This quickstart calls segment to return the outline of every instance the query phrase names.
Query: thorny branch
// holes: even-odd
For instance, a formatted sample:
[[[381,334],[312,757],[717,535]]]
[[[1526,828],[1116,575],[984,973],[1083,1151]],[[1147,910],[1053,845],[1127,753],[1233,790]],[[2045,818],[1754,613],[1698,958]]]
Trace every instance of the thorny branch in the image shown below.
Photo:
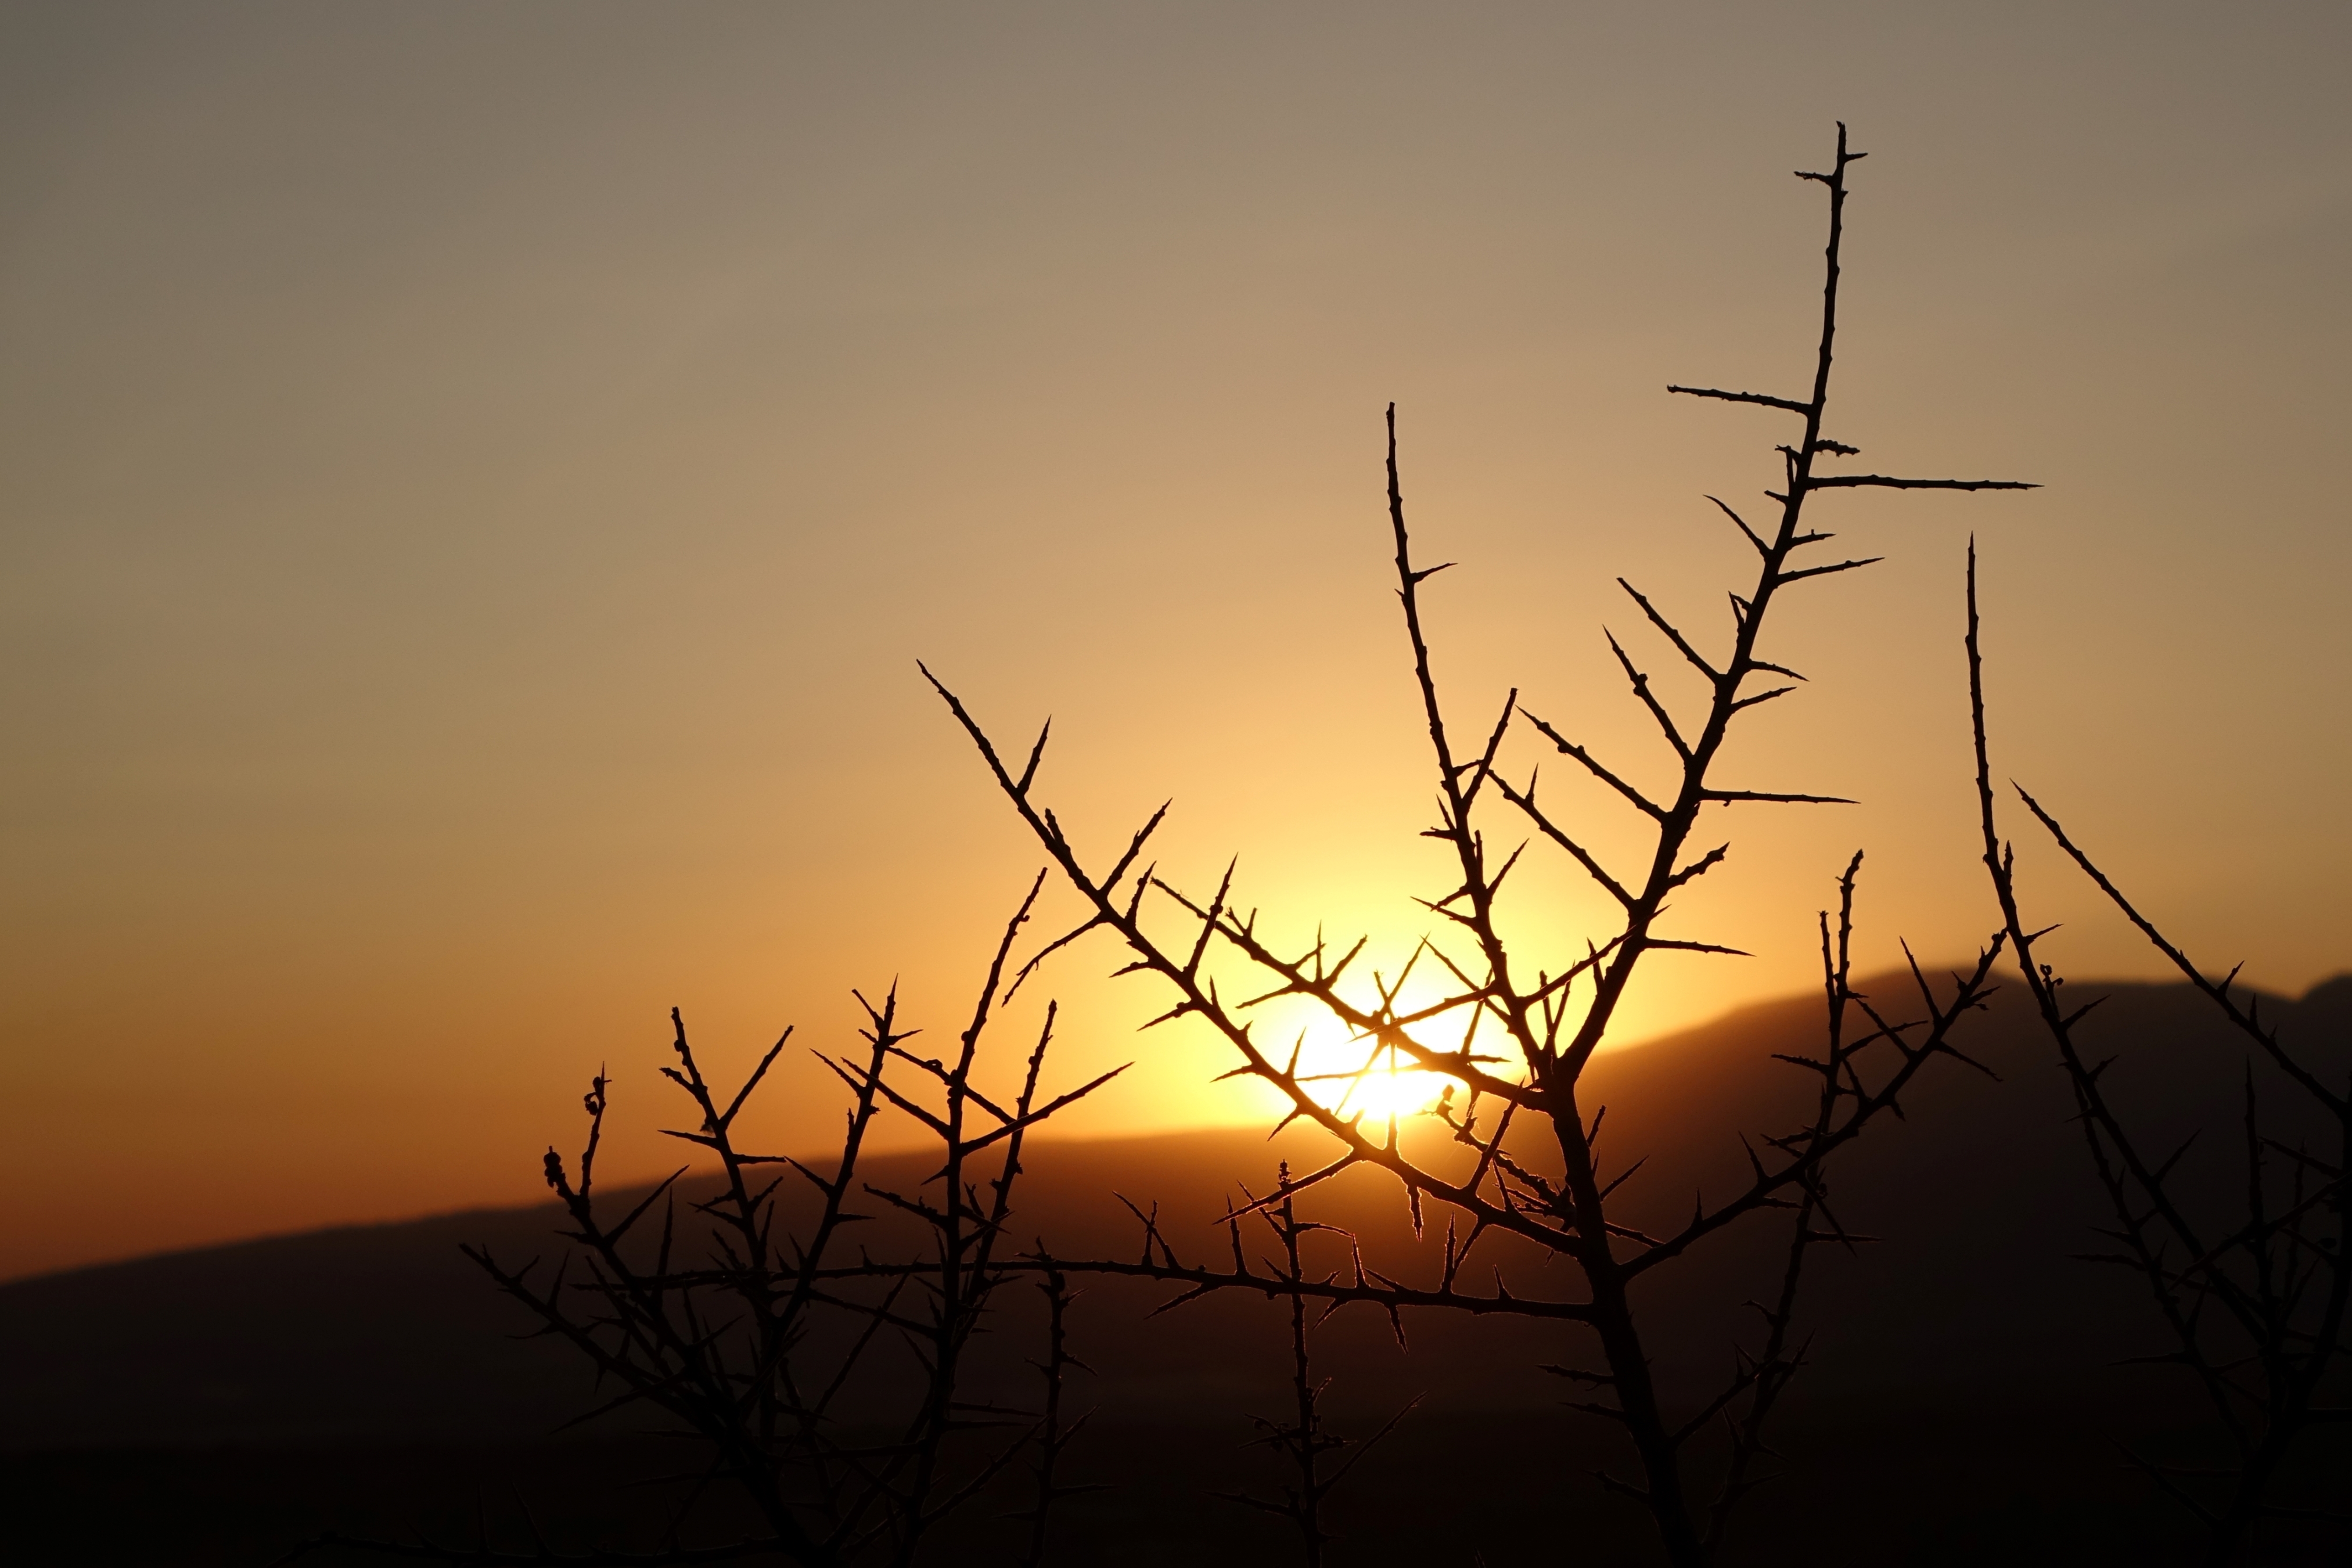
[[[1664,1236],[1613,1219],[1609,1199],[1639,1164],[1605,1177],[1579,1089],[1586,1066],[1612,1032],[1634,975],[1655,952],[1735,953],[1738,949],[1667,927],[1671,897],[1724,862],[1728,845],[1699,849],[1694,837],[1709,805],[1837,803],[1836,795],[1736,785],[1717,777],[1717,763],[1738,716],[1793,691],[1804,677],[1763,655],[1764,630],[1788,590],[1869,565],[1865,558],[1814,564],[1809,552],[1833,537],[1806,520],[1816,492],[1858,489],[2023,489],[2017,481],[1917,479],[1818,471],[1822,461],[1858,455],[1824,433],[1834,354],[1849,152],[1843,124],[1832,169],[1798,176],[1825,186],[1829,209],[1820,335],[1808,396],[1676,386],[1670,391],[1797,415],[1802,433],[1781,447],[1778,521],[1762,531],[1715,500],[1759,555],[1754,584],[1732,596],[1729,647],[1713,652],[1630,583],[1633,604],[1707,689],[1703,710],[1677,714],[1629,647],[1610,634],[1612,657],[1671,753],[1675,787],[1655,795],[1507,695],[1482,742],[1459,747],[1442,702],[1423,615],[1423,586],[1444,567],[1417,564],[1402,498],[1393,405],[1388,412],[1387,492],[1397,592],[1434,770],[1436,819],[1426,834],[1448,851],[1450,890],[1424,903],[1438,926],[1404,967],[1429,961],[1444,978],[1433,1000],[1402,1005],[1403,977],[1363,973],[1363,944],[1283,948],[1234,897],[1234,868],[1202,899],[1162,879],[1148,849],[1169,807],[1154,812],[1107,867],[1081,853],[1036,792],[1045,731],[1016,773],[959,696],[924,670],[1019,816],[1087,910],[1045,953],[1101,930],[1126,948],[1124,973],[1155,975],[1173,998],[1155,1023],[1196,1017],[1239,1058],[1232,1072],[1272,1086],[1289,1121],[1310,1123],[1336,1145],[1331,1158],[1239,1212],[1282,1213],[1306,1189],[1360,1166],[1396,1179],[1419,1233],[1429,1204],[1451,1211],[1438,1278],[1412,1287],[1363,1267],[1319,1280],[1252,1268],[1239,1250],[1224,1268],[1184,1261],[1147,1213],[1139,1260],[1056,1261],[1068,1271],[1140,1275],[1181,1287],[1171,1306],[1223,1289],[1383,1310],[1400,1331],[1406,1308],[1551,1318],[1595,1337],[1606,1371],[1575,1374],[1606,1396],[1587,1405],[1625,1430],[1643,1471],[1638,1487],[1668,1558],[1680,1566],[1706,1562],[1763,1447],[1763,1423],[1802,1354],[1790,1341],[1804,1256],[1822,1239],[1847,1239],[1827,1210],[1826,1163],[1899,1100],[1987,994],[2000,936],[1940,995],[1914,965],[1917,1016],[1884,1016],[1845,984],[1853,867],[1842,882],[1839,935],[1829,946],[1830,1037],[1822,1057],[1792,1061],[1821,1082],[1814,1118],[1749,1150],[1749,1180]],[[1784,1278],[1764,1310],[1765,1340],[1696,1424],[1668,1416],[1628,1289],[1638,1277],[1768,1209],[1794,1218]],[[1490,783],[1500,801],[1594,880],[1622,917],[1579,954],[1530,970],[1506,939],[1499,893],[1523,849],[1493,858],[1478,808]],[[1504,745],[1518,721],[1639,814],[1651,840],[1646,864],[1629,873],[1607,866],[1592,835],[1540,804],[1532,770],[1522,786],[1505,777]],[[1450,1166],[1407,1153],[1394,1110],[1377,1120],[1346,1110],[1348,1084],[1397,1068],[1437,1075],[1447,1086],[1432,1110],[1460,1152]],[[1259,1040],[1251,1009],[1293,995],[1312,1001],[1366,1050],[1360,1066],[1334,1073]],[[1497,1273],[1484,1291],[1460,1288],[1464,1265],[1490,1235],[1572,1259],[1583,1289],[1567,1297],[1513,1294]],[[1714,1505],[1694,1503],[1686,1447],[1718,1415],[1730,1424],[1730,1452]],[[1240,1001],[1221,994],[1222,959],[1255,976]],[[1549,1128],[1550,1152],[1538,1157],[1526,1134]]]
[[[693,1124],[669,1132],[717,1162],[717,1190],[679,1208],[681,1169],[617,1218],[594,1193],[610,1084],[600,1072],[584,1099],[589,1125],[574,1183],[562,1155],[550,1149],[544,1171],[570,1221],[562,1261],[509,1266],[479,1248],[467,1254],[537,1319],[539,1335],[566,1342],[594,1369],[606,1401],[582,1419],[632,1406],[650,1407],[707,1451],[707,1478],[733,1483],[764,1523],[761,1534],[727,1542],[686,1544],[684,1510],[653,1550],[505,1550],[490,1542],[315,1541],[448,1563],[688,1563],[764,1554],[815,1568],[913,1563],[931,1531],[1027,1455],[1034,1483],[1027,1561],[1041,1561],[1054,1502],[1087,1489],[1060,1480],[1058,1464],[1080,1424],[1065,1420],[1066,1279],[1049,1263],[1013,1256],[1006,1241],[1027,1131],[1117,1074],[1041,1102],[1040,1086],[1056,1011],[1050,1002],[1015,1094],[1003,1102],[979,1085],[984,1037],[1007,994],[1007,965],[1045,881],[1042,870],[1004,930],[951,1060],[916,1057],[894,987],[865,1008],[862,1052],[817,1057],[851,1093],[839,1154],[827,1169],[741,1147],[737,1121],[792,1037],[788,1029],[730,1097],[708,1080],[679,1015],[672,1011],[674,1064],[661,1071],[693,1104]],[[959,1393],[971,1341],[1002,1286],[1039,1269],[1047,1307],[1043,1409],[1030,1412],[976,1402]],[[939,1168],[908,1191],[866,1182],[861,1163],[871,1127],[886,1105],[902,1110],[935,1139]],[[898,1215],[916,1244],[895,1258],[845,1246],[845,1232],[878,1217],[867,1200]],[[913,1386],[895,1416],[871,1389]],[[797,1177],[813,1202],[789,1205],[778,1189]],[[639,1231],[658,1208],[658,1236]]]
[[[2017,889],[2013,846],[2000,838],[1988,738],[1974,542],[1968,553],[1966,645],[1983,858],[2019,970],[2066,1073],[2090,1159],[2115,1223],[2104,1235],[2115,1249],[2090,1256],[2141,1277],[2174,1348],[2152,1359],[2189,1372],[2234,1449],[2234,1464],[2217,1472],[2165,1465],[2134,1453],[2131,1461],[2207,1531],[2206,1561],[2217,1567],[2235,1561],[2264,1518],[2347,1519],[2271,1500],[2280,1469],[2304,1432],[2337,1414],[2315,1404],[2342,1354],[2352,1288],[2352,1095],[2330,1088],[2261,1020],[2258,1000],[2232,994],[2237,971],[2215,981],[2154,925],[2032,794],[2011,785],[2040,826],[2128,921],[2208,999],[2245,1047],[2240,1137],[2243,1190],[2239,1208],[2217,1224],[2182,1163],[2188,1143],[2158,1158],[2121,1116],[2108,1089],[2115,1058],[2091,1059],[2078,1027],[2099,1002],[2068,1005],[2055,966],[2039,957],[2040,932],[2025,927]],[[2330,1127],[2334,1152],[2325,1158],[2263,1132],[2254,1073],[2258,1062],[2274,1068]],[[2285,1193],[2277,1192],[2276,1164],[2286,1165]]]
[[[1316,1378],[1311,1363],[1307,1282],[1300,1243],[1312,1233],[1328,1233],[1348,1242],[1360,1277],[1361,1266],[1352,1237],[1334,1227],[1298,1218],[1289,1197],[1276,1204],[1253,1205],[1254,1213],[1270,1228],[1281,1251],[1271,1270],[1289,1303],[1292,1413],[1286,1421],[1255,1416],[1261,1442],[1286,1460],[1294,1479],[1283,1484],[1278,1500],[1241,1493],[1222,1493],[1227,1500],[1288,1520],[1300,1533],[1303,1562],[1310,1568],[1322,1568],[1325,1544],[1338,1538],[1323,1519],[1323,1506],[1358,1462],[1393,1430],[1420,1401],[1409,1403],[1368,1439],[1357,1440],[1336,1436],[1325,1425],[1319,1405],[1329,1381]],[[1241,1267],[1240,1214],[1226,1216],[1237,1263]],[[1290,1190],[1286,1163],[1278,1173],[1277,1190]],[[1351,1447],[1356,1450],[1334,1468],[1324,1462]],[[1346,1302],[1332,1300],[1315,1321],[1319,1321]]]

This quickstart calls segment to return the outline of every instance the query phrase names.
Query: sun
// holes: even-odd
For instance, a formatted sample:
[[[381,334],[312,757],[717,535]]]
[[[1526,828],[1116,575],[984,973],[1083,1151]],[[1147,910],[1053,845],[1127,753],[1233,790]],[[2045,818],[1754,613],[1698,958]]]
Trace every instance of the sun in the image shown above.
[[[1447,1080],[1436,1074],[1419,1070],[1380,1068],[1341,1087],[1345,1097],[1333,1107],[1345,1116],[1362,1111],[1374,1123],[1417,1114],[1435,1104]]]
[[[1300,1037],[1297,1061],[1302,1086],[1320,1103],[1349,1120],[1360,1114],[1373,1124],[1416,1115],[1435,1104],[1450,1080],[1443,1075],[1415,1068],[1405,1055],[1352,1032],[1328,1018],[1308,1028]]]

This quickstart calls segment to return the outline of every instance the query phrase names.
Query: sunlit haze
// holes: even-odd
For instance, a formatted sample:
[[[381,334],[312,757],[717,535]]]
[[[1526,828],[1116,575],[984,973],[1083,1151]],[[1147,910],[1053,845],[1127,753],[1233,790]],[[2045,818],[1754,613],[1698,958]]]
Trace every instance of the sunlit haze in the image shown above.
[[[297,1226],[530,1200],[600,1065],[615,1079],[614,1173],[666,1171],[667,1008],[730,1074],[774,1038],[849,1047],[858,986],[950,1039],[1037,854],[915,666],[920,658],[1010,746],[1055,725],[1038,788],[1088,852],[1107,858],[1167,798],[1160,874],[1205,894],[1236,855],[1235,895],[1285,946],[1370,938],[1364,970],[1396,973],[1449,888],[1385,535],[1381,410],[1397,403],[1406,507],[1424,556],[1434,658],[1462,728],[1483,734],[1507,691],[1646,778],[1667,762],[1601,637],[1645,635],[1617,575],[1720,640],[1747,548],[1703,497],[1755,498],[1779,476],[1774,415],[1666,395],[1667,382],[1797,390],[1817,325],[1823,160],[1843,118],[1858,146],[1834,432],[1887,471],[2030,479],[2026,495],[1833,493],[1818,512],[1873,569],[1808,587],[1772,635],[1810,684],[1757,716],[1726,760],[1743,783],[1860,801],[1709,818],[1732,852],[1673,918],[1752,957],[1659,956],[1627,1008],[1632,1041],[1811,984],[1819,910],[1858,846],[1866,966],[1969,953],[1996,922],[1974,855],[1959,574],[1979,541],[1997,753],[2199,957],[2291,994],[2352,963],[2352,832],[2344,822],[2352,536],[2341,474],[2352,337],[2352,12],[2338,5],[624,5],[17,4],[0,15],[0,584],[5,597],[0,1275]],[[1081,942],[1028,983],[1003,1026],[1024,1043],[1059,998],[1057,1085],[1138,1063],[1056,1128],[1086,1137],[1262,1118],[1270,1101],[1190,1019],[1136,1033],[1168,999]],[[2136,940],[2031,846],[2022,865],[2075,975],[2154,973]],[[1512,931],[1558,968],[1609,912],[1559,865],[1531,863],[1512,881]],[[795,1050],[759,1134],[793,1149],[833,1136],[838,1086]],[[1608,856],[1630,853],[1636,822],[1545,772]],[[1373,1121],[1426,1106],[1437,1083],[1406,1071],[1350,1091]],[[1370,1046],[1310,1031],[1302,1060],[1351,1070]],[[1049,892],[1034,936],[1077,918]]]

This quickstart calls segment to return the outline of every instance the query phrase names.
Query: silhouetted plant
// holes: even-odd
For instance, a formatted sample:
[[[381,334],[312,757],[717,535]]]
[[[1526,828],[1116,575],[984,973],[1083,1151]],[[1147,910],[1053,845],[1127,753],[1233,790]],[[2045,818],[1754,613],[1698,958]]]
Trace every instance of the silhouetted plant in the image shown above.
[[[1810,395],[1801,398],[1675,385],[1669,391],[1794,415],[1802,434],[1783,447],[1778,522],[1760,533],[1724,502],[1714,502],[1759,555],[1754,585],[1732,596],[1729,648],[1712,659],[1647,597],[1623,584],[1641,614],[1705,682],[1708,701],[1694,727],[1679,721],[1617,638],[1609,647],[1673,756],[1672,790],[1650,793],[1507,696],[1482,742],[1459,751],[1443,707],[1423,618],[1423,585],[1442,567],[1415,564],[1399,479],[1393,405],[1388,414],[1388,499],[1397,584],[1435,769],[1438,820],[1427,834],[1449,848],[1458,883],[1427,905],[1471,951],[1425,938],[1403,968],[1432,961],[1450,977],[1439,1000],[1401,1008],[1404,975],[1352,981],[1364,945],[1278,950],[1234,900],[1234,867],[1206,900],[1182,892],[1144,858],[1163,805],[1103,870],[1084,858],[1034,790],[1050,725],[1016,774],[958,696],[930,677],[1010,803],[1088,908],[1087,917],[1045,952],[1100,928],[1126,946],[1126,972],[1157,974],[1174,993],[1161,1021],[1198,1016],[1286,1103],[1282,1121],[1311,1123],[1339,1146],[1329,1163],[1283,1182],[1243,1210],[1289,1216],[1296,1196],[1345,1171],[1370,1166],[1398,1180],[1418,1234],[1431,1201],[1451,1211],[1435,1279],[1412,1286],[1363,1266],[1318,1277],[1291,1263],[1255,1268],[1237,1247],[1230,1268],[1188,1263],[1149,1221],[1140,1261],[1057,1259],[1063,1270],[1148,1277],[1202,1292],[1243,1289],[1303,1304],[1376,1306],[1399,1326],[1407,1308],[1537,1318],[1581,1328],[1598,1344],[1598,1365],[1552,1368],[1592,1393],[1580,1405],[1621,1425],[1641,1466],[1641,1480],[1610,1483],[1645,1504],[1669,1561],[1696,1565],[1715,1554],[1733,1506],[1753,1485],[1767,1418],[1803,1355],[1792,1326],[1807,1253],[1824,1241],[1853,1241],[1830,1207],[1826,1163],[1899,1100],[1985,995],[2000,935],[1941,998],[1914,963],[1918,1016],[1894,1017],[1848,984],[1855,860],[1842,878],[1837,921],[1822,917],[1827,1034],[1819,1057],[1785,1058],[1819,1083],[1811,1118],[1749,1148],[1750,1179],[1664,1235],[1625,1224],[1611,1201],[1642,1162],[1604,1174],[1598,1142],[1603,1108],[1581,1105],[1578,1087],[1593,1053],[1612,1035],[1630,981],[1651,953],[1737,951],[1661,928],[1671,897],[1722,863],[1728,846],[1696,851],[1692,841],[1706,808],[1753,803],[1829,804],[1832,796],[1726,786],[1716,763],[1739,715],[1790,692],[1803,678],[1759,651],[1769,616],[1785,589],[1869,564],[1865,559],[1798,564],[1832,535],[1805,522],[1806,504],[1821,490],[1864,489],[2030,489],[2006,481],[1928,479],[1816,471],[1823,460],[1856,455],[1824,433],[1835,337],[1849,150],[1842,124],[1832,171],[1800,174],[1828,192],[1829,228],[1820,340]],[[1762,1309],[1766,1331],[1717,1395],[1689,1412],[1666,1408],[1632,1289],[1654,1270],[1770,1210],[1790,1224],[1780,1277]],[[1406,1152],[1394,1112],[1370,1130],[1319,1091],[1328,1079],[1258,1040],[1248,1009],[1278,997],[1307,997],[1365,1045],[1357,1078],[1401,1064],[1447,1080],[1436,1110],[1457,1148],[1451,1169]],[[1530,974],[1497,923],[1498,894],[1520,851],[1493,859],[1479,815],[1498,801],[1582,869],[1622,913],[1615,930]],[[1502,749],[1518,720],[1638,813],[1654,837],[1644,865],[1622,876],[1545,807],[1500,772]],[[1465,1267],[1490,1236],[1573,1260],[1582,1289],[1568,1295],[1465,1288]],[[1693,1442],[1720,1422],[1728,1433],[1708,1498],[1695,1489]],[[1211,958],[1236,959],[1264,984],[1241,1003],[1220,994]],[[1538,1161],[1510,1138],[1516,1118],[1538,1123],[1558,1155]],[[1288,1429],[1311,1455],[1316,1423],[1305,1406]],[[1750,690],[1759,675],[1785,684]],[[1482,1049],[1482,1027],[1503,1037]]]
[[[866,1010],[862,1054],[818,1057],[851,1091],[843,1140],[829,1172],[786,1155],[747,1152],[737,1142],[738,1119],[793,1036],[788,1028],[730,1096],[708,1080],[674,1009],[674,1065],[661,1070],[692,1102],[694,1125],[668,1132],[718,1162],[719,1190],[678,1212],[680,1169],[615,1217],[596,1200],[596,1164],[611,1087],[601,1072],[584,1097],[589,1126],[575,1180],[556,1150],[545,1155],[546,1179],[569,1215],[571,1249],[555,1267],[509,1267],[470,1247],[467,1254],[539,1320],[541,1333],[570,1343],[615,1393],[583,1419],[637,1405],[659,1411],[705,1452],[693,1491],[653,1549],[558,1551],[538,1539],[528,1552],[432,1542],[320,1542],[457,1563],[668,1563],[776,1555],[814,1568],[913,1562],[937,1524],[975,1500],[1025,1454],[1034,1456],[1026,1563],[1042,1561],[1052,1504],[1081,1489],[1056,1481],[1056,1466],[1076,1428],[1064,1418],[1066,1276],[1034,1258],[1013,1258],[1007,1237],[1026,1132],[1117,1076],[1118,1069],[1042,1103],[1038,1095],[1056,1010],[1049,1003],[1016,1096],[1001,1104],[974,1081],[1013,949],[1045,881],[1042,870],[1005,929],[952,1060],[919,1058],[904,1047],[917,1031],[901,1026],[895,987]],[[1046,1297],[1042,1410],[1015,1409],[961,1394],[972,1337],[1005,1284],[1034,1273]],[[940,1166],[907,1192],[861,1180],[861,1161],[874,1120],[887,1104],[907,1114],[934,1140]],[[711,1482],[732,1483],[763,1522],[765,1533],[710,1544],[684,1541],[689,1511]],[[847,1245],[850,1227],[878,1216],[892,1210],[923,1242],[891,1258]],[[794,1176],[813,1189],[814,1213],[794,1215],[778,1189]],[[902,1091],[893,1072],[923,1087]]]
[[[1987,732],[1973,542],[1967,573],[1967,651],[1984,860],[2019,969],[2067,1075],[2091,1162],[2115,1222],[2104,1234],[2114,1248],[2091,1257],[2140,1275],[2175,1348],[2143,1361],[2177,1365],[2192,1375],[2235,1458],[2221,1469],[2166,1464],[2132,1452],[2132,1463],[2205,1528],[2209,1563],[2235,1562],[2264,1519],[2322,1521],[2352,1527],[2352,1513],[2277,1503],[2270,1497],[2283,1463],[2315,1423],[2352,1421],[2352,1409],[2315,1404],[2342,1354],[2352,1286],[2352,1234],[2347,1234],[2347,1169],[2352,1169],[2352,1084],[2333,1089],[2262,1019],[2259,997],[2233,995],[2238,968],[2214,981],[2139,910],[2023,786],[2011,786],[2041,827],[2111,903],[2216,1010],[2244,1048],[2238,1181],[2221,1186],[2182,1163],[2197,1135],[2159,1156],[2119,1112],[2106,1083],[2116,1057],[2091,1059],[2077,1027],[2104,998],[2072,1006],[2062,999],[2063,978],[2036,952],[2047,931],[2026,929],[2017,891],[2013,847],[1999,837]],[[2256,1065],[2274,1070],[2302,1122],[2315,1115],[2330,1134],[2327,1155],[2264,1131],[2256,1089]]]
[[[1046,1359],[1033,1363],[1043,1383],[1042,1407],[1033,1439],[1033,1501],[1024,1517],[1030,1527],[1023,1568],[1039,1568],[1047,1560],[1052,1510],[1060,1499],[1106,1489],[1100,1483],[1069,1484],[1057,1479],[1063,1455],[1090,1417],[1091,1412],[1072,1422],[1066,1417],[1063,1403],[1069,1369],[1087,1365],[1067,1351],[1067,1310],[1079,1293],[1071,1291],[1066,1276],[1041,1247],[1029,1258],[1040,1273],[1036,1283],[1047,1305]]]
[[[1280,1250],[1268,1263],[1277,1294],[1288,1297],[1292,1409],[1288,1418],[1252,1417],[1261,1436],[1255,1440],[1285,1460],[1289,1472],[1276,1500],[1241,1492],[1222,1493],[1228,1500],[1287,1520],[1299,1531],[1302,1557],[1309,1568],[1322,1568],[1325,1544],[1338,1539],[1324,1516],[1324,1507],[1356,1464],[1394,1430],[1419,1401],[1410,1403],[1367,1439],[1339,1436],[1326,1425],[1320,1405],[1330,1380],[1315,1375],[1310,1349],[1312,1329],[1304,1291],[1297,1288],[1307,1278],[1301,1245],[1308,1236],[1322,1235],[1344,1242],[1361,1270],[1354,1237],[1337,1226],[1299,1218],[1289,1195],[1271,1205],[1252,1202],[1247,1211],[1226,1213],[1225,1221],[1236,1269],[1246,1269],[1241,1225],[1245,1212],[1266,1225]],[[1140,1215],[1149,1247],[1167,1247],[1154,1215]],[[1173,1299],[1160,1310],[1171,1310],[1217,1286],[1202,1285]],[[1277,1167],[1276,1192],[1293,1191],[1286,1161]],[[1344,1303],[1329,1302],[1315,1319],[1318,1323]],[[1325,1462],[1347,1455],[1334,1467]]]

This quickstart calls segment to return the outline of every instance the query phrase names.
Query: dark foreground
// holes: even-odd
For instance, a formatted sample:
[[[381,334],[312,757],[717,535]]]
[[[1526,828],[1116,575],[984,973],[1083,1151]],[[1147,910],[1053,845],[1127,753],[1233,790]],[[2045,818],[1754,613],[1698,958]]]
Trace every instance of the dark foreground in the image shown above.
[[[414,1542],[420,1531],[444,1542],[532,1549],[534,1524],[554,1549],[656,1544],[684,1489],[646,1481],[676,1468],[677,1454],[648,1439],[609,1439],[557,1445],[357,1444],[131,1450],[19,1458],[7,1464],[0,1494],[16,1563],[217,1566],[269,1563],[299,1542],[329,1531]],[[2193,1560],[2179,1519],[2119,1464],[2114,1447],[2063,1412],[2015,1411],[2021,1420],[1948,1420],[1925,1410],[1836,1431],[1791,1426],[1784,1450],[1813,1479],[1769,1489],[1748,1504],[1733,1560],[1756,1564],[2168,1563]],[[1336,1562],[1367,1565],[1632,1563],[1650,1562],[1641,1521],[1589,1478],[1603,1453],[1562,1421],[1437,1416],[1408,1425],[1360,1465],[1333,1512],[1343,1539],[1329,1549]],[[1241,1422],[1196,1426],[1094,1426],[1077,1477],[1112,1489],[1066,1501],[1055,1518],[1054,1559],[1066,1563],[1157,1565],[1296,1563],[1297,1543],[1280,1522],[1207,1494],[1272,1480]],[[1005,1560],[1016,1544],[1013,1523],[943,1535],[933,1556],[940,1562]],[[2273,1530],[2261,1561],[2313,1565],[2345,1562],[2322,1531]],[[322,1565],[394,1562],[381,1554],[324,1548],[301,1559]],[[703,1510],[689,1542],[724,1534],[724,1510]]]

